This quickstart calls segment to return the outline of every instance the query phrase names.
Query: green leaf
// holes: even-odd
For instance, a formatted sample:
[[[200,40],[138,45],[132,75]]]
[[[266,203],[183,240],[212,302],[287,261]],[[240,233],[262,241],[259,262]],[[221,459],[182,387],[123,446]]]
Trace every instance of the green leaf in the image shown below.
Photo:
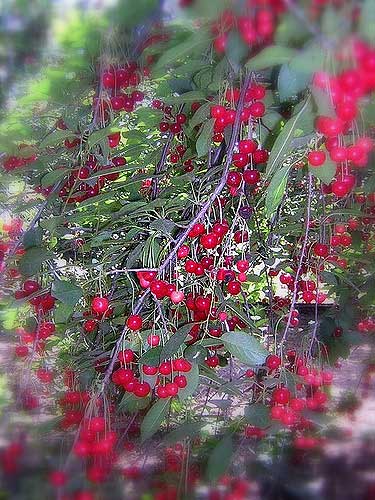
[[[268,427],[271,423],[269,413],[269,408],[262,404],[258,403],[255,403],[250,405],[245,408],[244,415],[246,422],[252,425],[257,427],[264,428]]]
[[[211,453],[208,460],[207,467],[206,475],[207,479],[210,483],[215,483],[226,471],[230,465],[232,458],[234,450],[232,438],[231,436],[225,436],[215,447]]]
[[[305,48],[298,52],[291,60],[289,64],[289,68],[297,73],[306,73],[310,78],[313,72],[323,69],[325,58],[326,60],[326,50],[324,50],[322,46],[316,43],[312,43]]]
[[[68,281],[58,280],[56,279],[53,283],[51,292],[54,297],[59,300],[63,303],[70,306],[74,306],[80,299],[83,295],[83,290],[78,286]]]
[[[229,352],[240,361],[250,366],[263,365],[269,353],[260,343],[255,337],[243,332],[229,332],[222,335],[221,339]]]
[[[311,74],[301,71],[293,70],[289,64],[284,64],[281,68],[278,77],[277,88],[278,86],[279,97],[281,102],[287,101],[291,99],[291,98],[296,99],[299,93],[306,89],[310,82],[311,78]]]
[[[172,96],[166,99],[167,103],[170,104],[191,103],[196,101],[200,101],[205,99],[205,94],[201,91],[190,91],[182,94],[178,96]]]
[[[248,48],[240,35],[237,31],[232,30],[229,34],[227,41],[225,52],[228,59],[233,69],[237,73],[241,66],[241,62],[243,61],[245,57],[248,53]]]
[[[271,181],[266,190],[265,208],[267,217],[270,218],[278,208],[281,202],[285,192],[288,180],[289,170],[290,172],[290,166],[284,166],[278,171],[273,176]]]
[[[266,172],[268,176],[272,175],[283,161],[285,157],[293,148],[293,140],[301,129],[306,134],[310,133],[313,129],[313,117],[311,100],[309,96],[298,109],[298,111],[288,121],[284,126],[278,136],[273,145],[267,164]]]
[[[149,224],[150,228],[154,229],[161,233],[168,235],[170,235],[176,227],[176,223],[171,220],[167,219],[155,219]]]
[[[32,247],[26,251],[26,252],[22,257],[19,262],[19,269],[22,274],[27,277],[32,276],[36,274],[40,271],[41,264],[45,261],[49,259],[53,258],[54,254],[46,249],[39,247]]]
[[[195,437],[199,435],[205,423],[201,422],[190,422],[183,424],[178,427],[166,435],[164,442],[169,444],[179,442],[185,440],[183,439],[191,438]]]
[[[27,249],[34,247],[40,246],[42,241],[43,230],[39,227],[36,228],[32,229],[24,233],[23,238],[23,246],[26,250]]]
[[[207,32],[203,29],[197,32],[196,32],[180,44],[174,45],[163,53],[157,62],[154,67],[154,71],[157,71],[167,66],[171,65],[196,51],[202,49],[208,44],[209,36]]]
[[[246,63],[246,67],[250,70],[259,70],[286,63],[290,61],[298,52],[294,49],[277,45],[273,45],[265,48],[262,50],[255,56]]]
[[[300,20],[296,18],[294,14],[286,12],[277,24],[277,28],[275,36],[275,42],[278,44],[291,46],[290,45],[298,44],[300,47],[308,36],[307,30],[305,28],[304,24],[300,22]]]
[[[139,360],[139,363],[146,365],[153,366],[158,366],[160,363],[160,357],[162,349],[162,347],[161,346],[157,346],[149,349],[143,354]]]
[[[187,387],[179,389],[178,396],[181,401],[185,400],[194,394],[199,384],[199,368],[197,364],[193,363],[190,371],[185,374],[187,381]]]
[[[192,129],[203,122],[204,121],[209,118],[210,114],[210,110],[212,106],[212,102],[207,102],[200,106],[196,112],[194,114],[189,122],[189,127]]]
[[[119,127],[116,127],[112,125],[110,125],[104,128],[93,132],[88,138],[87,143],[89,147],[91,147],[96,144],[105,139],[110,135],[119,131]]]
[[[160,357],[160,361],[163,361],[172,357],[184,343],[184,342],[192,327],[192,323],[184,325],[175,332],[170,337],[163,347],[161,353]]]
[[[61,180],[69,171],[69,169],[59,168],[47,173],[47,174],[42,177],[41,181],[42,187],[46,187],[55,185],[56,183],[57,182]]]
[[[318,167],[313,167],[309,166],[308,171],[315,177],[319,179],[325,184],[329,184],[333,179],[335,175],[336,171],[336,163],[335,163],[328,159],[327,158],[325,162],[322,166]]]
[[[317,115],[329,116],[330,117],[335,117],[336,115],[332,101],[328,93],[325,91],[313,85],[312,85],[310,89],[317,108]]]
[[[54,321],[58,324],[64,324],[68,323],[69,320],[74,311],[74,306],[68,304],[60,303],[54,308]]]
[[[39,149],[45,149],[43,148],[54,146],[61,143],[62,142],[66,139],[70,138],[74,138],[78,137],[71,131],[67,130],[55,130],[55,131],[49,134],[46,138],[41,141],[39,145]]]
[[[205,122],[201,130],[198,138],[196,142],[196,148],[198,157],[201,157],[208,153],[209,149],[211,145],[214,126],[215,122],[215,118],[211,118]]]
[[[359,32],[369,43],[374,44],[375,42],[375,2],[372,0],[365,0],[361,6],[361,13],[359,23]]]
[[[170,398],[166,398],[164,399],[160,399],[153,405],[144,418],[141,425],[141,441],[143,442],[148,439],[152,436],[159,430],[164,418],[167,414],[169,409],[170,403]]]

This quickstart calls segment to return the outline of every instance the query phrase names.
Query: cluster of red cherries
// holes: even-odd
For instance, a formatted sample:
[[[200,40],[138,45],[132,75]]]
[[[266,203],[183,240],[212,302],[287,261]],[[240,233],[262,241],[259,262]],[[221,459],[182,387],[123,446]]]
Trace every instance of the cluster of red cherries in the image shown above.
[[[277,25],[277,18],[286,9],[283,0],[267,0],[260,2],[256,0],[247,0],[246,7],[247,12],[243,15],[237,16],[231,11],[224,11],[220,16],[213,24],[211,30],[214,37],[213,45],[217,53],[222,55],[226,50],[229,36],[231,32],[238,32],[244,43],[248,46],[250,51],[258,50],[271,42]]]
[[[326,151],[322,149],[311,151],[308,155],[309,165],[314,168],[322,167],[326,161],[327,153],[332,161],[337,163],[336,177],[329,186],[325,186],[325,193],[332,193],[339,198],[347,196],[356,185],[355,171],[367,167],[369,154],[373,149],[374,144],[371,138],[366,136],[358,137],[350,146],[345,142],[344,136],[353,129],[353,123],[358,117],[361,103],[369,94],[375,90],[375,49],[359,39],[349,40],[349,46],[345,46],[338,55],[338,59],[347,60],[345,52],[349,50],[354,61],[353,66],[342,71],[335,76],[324,72],[315,73],[313,82],[314,86],[328,95],[333,104],[335,116],[320,116],[316,119],[315,130],[324,137]]]
[[[37,157],[35,153],[33,155],[26,157],[22,156],[8,156],[2,161],[2,165],[5,171],[9,172],[26,166],[36,161]],[[22,149],[30,147],[26,144],[22,144],[17,147],[22,153]]]

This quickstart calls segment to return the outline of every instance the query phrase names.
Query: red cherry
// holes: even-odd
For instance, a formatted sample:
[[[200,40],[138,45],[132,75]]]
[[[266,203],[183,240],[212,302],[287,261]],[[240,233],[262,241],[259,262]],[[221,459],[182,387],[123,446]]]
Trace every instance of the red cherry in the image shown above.
[[[40,285],[35,281],[33,280],[26,280],[23,285],[23,289],[28,295],[34,293],[40,289]]]
[[[108,136],[108,140],[109,146],[110,148],[114,148],[118,146],[120,142],[121,138],[121,135],[119,131]]]
[[[102,74],[102,81],[103,87],[108,88],[114,88],[115,86],[115,77],[114,73],[107,71]]]
[[[290,401],[290,395],[291,397],[290,391],[286,388],[278,388],[273,391],[272,396],[272,400],[276,403],[285,405],[286,404]]]
[[[239,281],[233,280],[234,281],[230,281],[227,285],[227,290],[230,295],[238,295],[241,291],[241,284]]]
[[[310,151],[308,155],[308,161],[311,167],[318,167],[324,164],[326,157],[324,151]]]
[[[240,173],[238,172],[233,172],[233,171],[228,173],[226,182],[228,186],[233,187],[239,187],[241,183],[242,179],[242,177]]]
[[[234,153],[233,156],[233,165],[238,168],[244,168],[248,163],[248,155],[247,153],[243,153],[239,152],[241,153]]]
[[[236,266],[239,272],[246,272],[249,268],[250,263],[246,260],[239,260],[238,262],[237,260]]]
[[[221,54],[225,52],[227,43],[227,36],[225,33],[214,39],[214,41],[213,46],[217,53]]]
[[[137,331],[141,329],[142,327],[143,321],[140,315],[134,314],[128,317],[126,324],[129,329],[133,331]]]
[[[178,387],[179,388],[183,388],[187,386],[187,380],[185,376],[183,375],[176,375],[174,378],[174,382]]]
[[[210,114],[212,118],[220,118],[225,116],[226,111],[224,106],[218,105],[213,105],[210,110]]]
[[[182,128],[180,124],[178,123],[172,123],[170,126],[170,132],[175,135],[181,132]]]
[[[154,366],[144,365],[143,365],[142,369],[144,374],[152,376],[157,374],[158,370],[158,368]]]
[[[134,359],[134,352],[130,349],[124,349],[118,353],[118,360],[123,363],[131,363]]]
[[[259,84],[252,84],[250,88],[248,90],[246,94],[252,99],[260,100],[264,98],[266,93],[266,91],[265,87]]]
[[[90,333],[94,331],[96,329],[97,325],[97,321],[93,319],[86,320],[83,324],[83,328],[85,332]]]
[[[169,397],[169,394],[167,390],[164,386],[160,386],[160,385],[156,388],[156,392],[157,396],[163,399]]]
[[[185,245],[183,245],[178,249],[177,256],[180,259],[182,259],[188,256],[190,252],[190,250],[189,246]]]
[[[341,120],[334,118],[321,116],[316,119],[315,126],[316,130],[321,133],[327,137],[332,138],[337,136],[343,133],[344,129],[343,123]]]
[[[20,345],[15,347],[15,355],[20,358],[25,357],[27,356],[29,352],[29,348],[28,347],[23,345]]]
[[[276,370],[281,364],[281,360],[279,356],[275,355],[269,355],[266,360],[266,366],[271,370]]]
[[[168,131],[170,126],[169,123],[165,122],[160,122],[159,125],[159,130],[164,133]]]
[[[134,395],[138,397],[145,397],[151,392],[151,388],[149,384],[147,382],[143,382],[141,383],[137,383],[135,388],[134,391]]]
[[[210,368],[214,368],[218,366],[219,364],[219,359],[217,355],[213,355],[215,356],[211,356],[206,359],[205,362]]]
[[[177,395],[179,387],[176,382],[170,382],[166,384],[165,388],[167,392],[168,396],[172,397]]]
[[[328,256],[329,254],[329,249],[327,245],[322,243],[315,243],[313,249],[314,252],[316,256],[322,257],[324,258]]]
[[[65,472],[58,470],[54,470],[49,474],[49,478],[48,478],[51,485],[58,488],[63,486],[67,483],[68,478]]]
[[[218,244],[219,243],[219,239],[216,233],[213,232],[202,235],[200,238],[200,243],[204,249],[211,249],[215,248]]]
[[[117,111],[121,110],[124,106],[124,97],[121,95],[117,95],[119,96],[112,96],[110,100],[113,110]]]
[[[251,115],[256,118],[262,117],[265,113],[265,105],[261,102],[255,102],[250,105],[249,110]]]
[[[181,291],[173,291],[170,296],[171,301],[175,304],[179,304],[180,303],[184,300],[185,296],[183,292]]]
[[[155,298],[162,299],[166,294],[166,289],[165,282],[161,280],[155,280],[151,282],[150,287],[150,291],[157,297]]]
[[[186,122],[186,118],[187,119],[185,114],[181,113],[180,113],[176,115],[176,122],[179,124],[184,124]]]
[[[351,188],[344,182],[339,180],[335,180],[337,181],[333,181],[331,185],[333,194],[334,194],[339,198],[341,198],[345,196],[349,193]]]
[[[163,375],[170,375],[172,370],[171,362],[169,361],[165,361],[161,363],[159,367],[159,373]]]
[[[337,147],[332,147],[330,151],[330,157],[332,161],[338,162],[342,162],[346,161],[347,157],[347,148],[342,146],[335,146]]]
[[[149,335],[147,338],[147,342],[151,347],[155,347],[159,345],[160,343],[160,336],[158,335]]]
[[[255,164],[261,164],[267,162],[269,156],[269,152],[267,150],[257,149],[253,154],[253,160]]]
[[[109,304],[109,300],[105,297],[94,297],[91,304],[91,307],[94,312],[98,314],[102,314],[106,312],[108,310]]]
[[[243,172],[243,178],[245,183],[248,184],[253,185],[260,181],[260,173],[258,170],[252,169],[248,169]]]

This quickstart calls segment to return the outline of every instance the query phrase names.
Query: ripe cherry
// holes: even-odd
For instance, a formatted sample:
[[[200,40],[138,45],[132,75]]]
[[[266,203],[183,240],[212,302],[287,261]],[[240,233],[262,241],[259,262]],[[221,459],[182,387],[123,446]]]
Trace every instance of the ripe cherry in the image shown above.
[[[249,108],[250,113],[253,117],[258,118],[262,117],[265,113],[265,105],[261,102],[255,102],[251,104]]]
[[[151,388],[149,384],[146,382],[140,382],[136,384],[133,392],[135,396],[140,397],[145,397],[151,392]]]
[[[238,172],[233,172],[233,171],[228,173],[226,182],[229,187],[239,187],[241,183],[242,179],[242,177],[240,173]]]
[[[313,151],[309,152],[308,157],[308,161],[311,167],[318,167],[324,164],[325,160],[326,160],[326,156],[324,151],[316,150],[318,151]]]
[[[278,388],[273,391],[272,395],[272,399],[275,403],[282,404],[284,405],[288,403],[290,399],[290,391],[286,388],[281,387],[283,388]]]
[[[187,380],[185,376],[183,375],[176,375],[174,378],[174,382],[178,387],[179,388],[183,388],[187,386]]]
[[[200,243],[204,249],[211,249],[215,248],[218,244],[219,243],[219,239],[216,233],[213,232],[202,235],[200,238]]]
[[[225,116],[226,111],[224,106],[218,105],[213,105],[210,110],[210,114],[212,118],[220,118]]]
[[[323,258],[327,257],[329,254],[329,249],[327,245],[322,243],[315,243],[313,249],[315,255]]]
[[[96,329],[97,325],[97,321],[93,319],[88,319],[90,320],[86,320],[83,324],[83,328],[85,332],[90,333],[94,331]]]
[[[243,172],[243,178],[245,183],[248,184],[253,185],[260,181],[260,173],[258,170],[252,169],[248,169]]]
[[[104,313],[108,310],[109,306],[109,302],[108,298],[104,297],[94,297],[91,304],[91,307],[94,312],[98,314],[102,314]]]
[[[185,245],[183,245],[178,249],[177,256],[180,259],[182,259],[188,256],[190,252],[190,250],[189,246]]]
[[[165,122],[160,122],[159,125],[159,130],[164,133],[168,131],[170,126],[169,123]]]
[[[233,280],[234,281],[230,281],[227,285],[227,290],[230,295],[237,295],[241,292],[242,288],[241,289],[241,284],[239,281]]]
[[[175,304],[179,304],[180,303],[184,300],[185,296],[183,292],[181,291],[176,291],[178,290],[171,292],[170,297],[171,301]]]
[[[141,329],[142,327],[143,321],[140,315],[134,314],[133,314],[128,317],[126,324],[129,329],[133,331],[137,331]]]
[[[276,370],[281,364],[281,360],[279,356],[275,355],[269,355],[266,360],[266,365],[269,370]]]
[[[134,351],[130,349],[124,349],[118,353],[118,360],[123,363],[131,363],[134,359]]]
[[[147,342],[151,347],[155,347],[159,345],[160,343],[160,336],[158,335],[149,335],[147,338]]]

